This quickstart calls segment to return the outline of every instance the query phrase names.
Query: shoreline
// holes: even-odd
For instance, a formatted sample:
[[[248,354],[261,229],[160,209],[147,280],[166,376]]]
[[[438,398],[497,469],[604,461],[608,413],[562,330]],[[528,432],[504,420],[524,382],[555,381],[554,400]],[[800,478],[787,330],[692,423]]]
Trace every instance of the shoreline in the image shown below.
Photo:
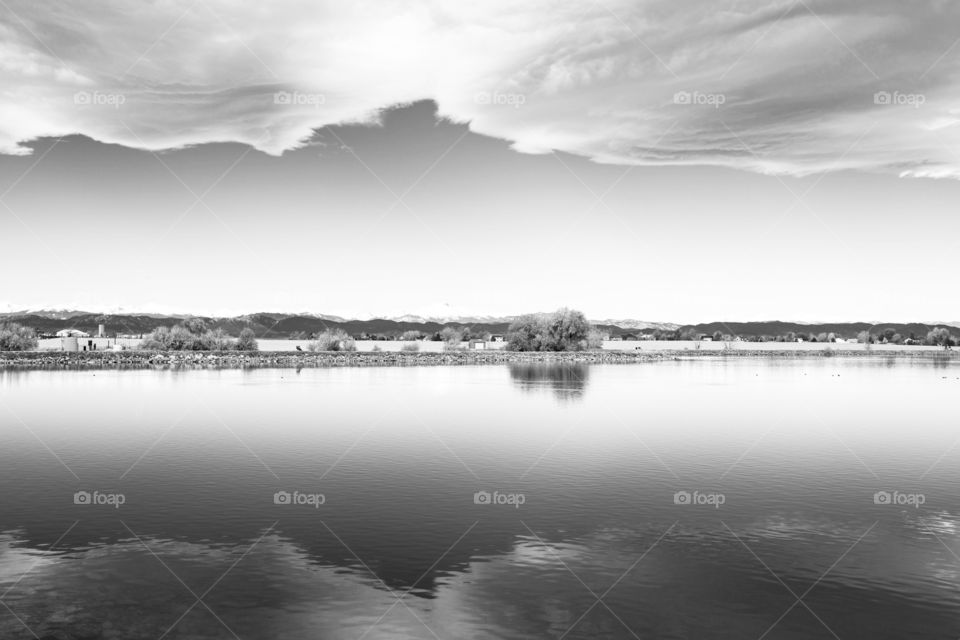
[[[739,359],[744,358],[777,359],[878,358],[915,361],[960,362],[960,351],[853,351],[815,350],[738,350],[724,351],[697,351],[683,350],[641,351],[519,352],[502,351],[388,352],[196,352],[121,351],[117,352],[52,352],[46,351],[0,352],[0,370],[143,369],[201,368],[221,369],[360,367],[383,366],[451,366],[529,364],[624,364],[701,359]]]

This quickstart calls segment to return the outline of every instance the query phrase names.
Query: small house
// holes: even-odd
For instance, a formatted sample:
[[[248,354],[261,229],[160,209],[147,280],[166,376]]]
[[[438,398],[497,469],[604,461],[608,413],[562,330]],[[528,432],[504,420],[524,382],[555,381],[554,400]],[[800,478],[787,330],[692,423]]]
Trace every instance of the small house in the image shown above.
[[[499,334],[492,334],[490,340],[493,342],[497,343],[501,343],[505,341],[504,336],[505,335]]]
[[[469,341],[469,349],[474,350],[484,350],[486,347],[486,343],[484,340],[474,339]]]

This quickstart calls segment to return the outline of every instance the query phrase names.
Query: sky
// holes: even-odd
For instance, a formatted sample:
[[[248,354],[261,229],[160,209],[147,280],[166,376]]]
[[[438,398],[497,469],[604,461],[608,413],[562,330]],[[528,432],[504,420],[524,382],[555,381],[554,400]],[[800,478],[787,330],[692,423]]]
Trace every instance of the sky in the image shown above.
[[[957,321],[960,315],[949,291],[960,262],[960,40],[957,2],[872,0],[755,2],[742,0],[531,2],[448,3],[429,1],[231,3],[219,0],[81,3],[4,0],[0,16],[0,310],[62,308],[231,315],[257,311],[315,312],[350,317],[500,315],[574,306],[596,319],[625,318],[675,322],[770,320],[823,321]]]

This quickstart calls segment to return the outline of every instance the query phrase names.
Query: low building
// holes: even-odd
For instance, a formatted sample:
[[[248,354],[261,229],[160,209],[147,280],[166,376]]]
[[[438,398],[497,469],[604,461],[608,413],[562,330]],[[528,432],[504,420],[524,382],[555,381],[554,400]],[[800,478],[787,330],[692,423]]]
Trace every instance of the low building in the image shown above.
[[[76,338],[87,338],[91,335],[78,329],[63,329],[55,333],[56,337],[61,338],[67,338],[71,337]]]
[[[486,342],[483,340],[475,339],[469,341],[468,346],[469,344],[469,349],[474,350],[482,350],[486,349]]]
[[[85,337],[71,336],[65,336],[61,338],[61,350],[69,352],[107,350],[121,350],[123,348],[117,349],[118,345],[116,339],[92,337],[84,334]]]
[[[491,342],[500,343],[504,342],[506,340],[505,339],[504,335],[500,334],[492,334],[490,340]]]

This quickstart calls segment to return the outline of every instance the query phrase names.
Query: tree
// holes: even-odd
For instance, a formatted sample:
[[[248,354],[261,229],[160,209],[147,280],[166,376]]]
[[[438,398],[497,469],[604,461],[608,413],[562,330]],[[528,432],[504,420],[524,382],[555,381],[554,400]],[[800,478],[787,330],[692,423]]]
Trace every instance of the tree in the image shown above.
[[[258,344],[253,330],[249,327],[242,330],[240,333],[236,343],[236,349],[242,351],[258,351]]]
[[[546,328],[546,324],[543,314],[528,314],[516,318],[509,327],[507,334],[508,348],[515,351],[544,351],[543,344]]]
[[[590,347],[592,326],[581,312],[564,308],[550,314],[528,314],[515,319],[511,324],[507,333],[508,347],[517,351],[571,351],[582,350]],[[596,336],[594,336],[592,342],[596,343]]]
[[[547,322],[550,350],[559,351],[574,351],[584,349],[589,332],[593,328],[582,312],[563,308],[548,316]]]
[[[864,344],[869,344],[872,342],[872,338],[870,332],[865,330],[858,333],[857,338],[857,342]]]
[[[454,349],[458,349],[463,341],[463,334],[459,331],[452,327],[444,327],[439,333],[439,337],[444,343],[444,348],[448,350]]]
[[[207,330],[206,322],[201,318],[193,317],[184,319],[181,324],[189,331],[194,334],[199,336],[204,334]]]
[[[937,327],[928,332],[926,340],[928,345],[933,345],[947,347],[953,346],[954,342],[950,336],[950,333],[948,329],[944,327]]]
[[[0,351],[24,351],[37,349],[38,341],[35,333],[32,328],[22,326],[16,323],[0,323]]]
[[[411,341],[420,340],[423,336],[422,332],[415,330],[408,330],[402,334],[400,339],[404,341]]]

